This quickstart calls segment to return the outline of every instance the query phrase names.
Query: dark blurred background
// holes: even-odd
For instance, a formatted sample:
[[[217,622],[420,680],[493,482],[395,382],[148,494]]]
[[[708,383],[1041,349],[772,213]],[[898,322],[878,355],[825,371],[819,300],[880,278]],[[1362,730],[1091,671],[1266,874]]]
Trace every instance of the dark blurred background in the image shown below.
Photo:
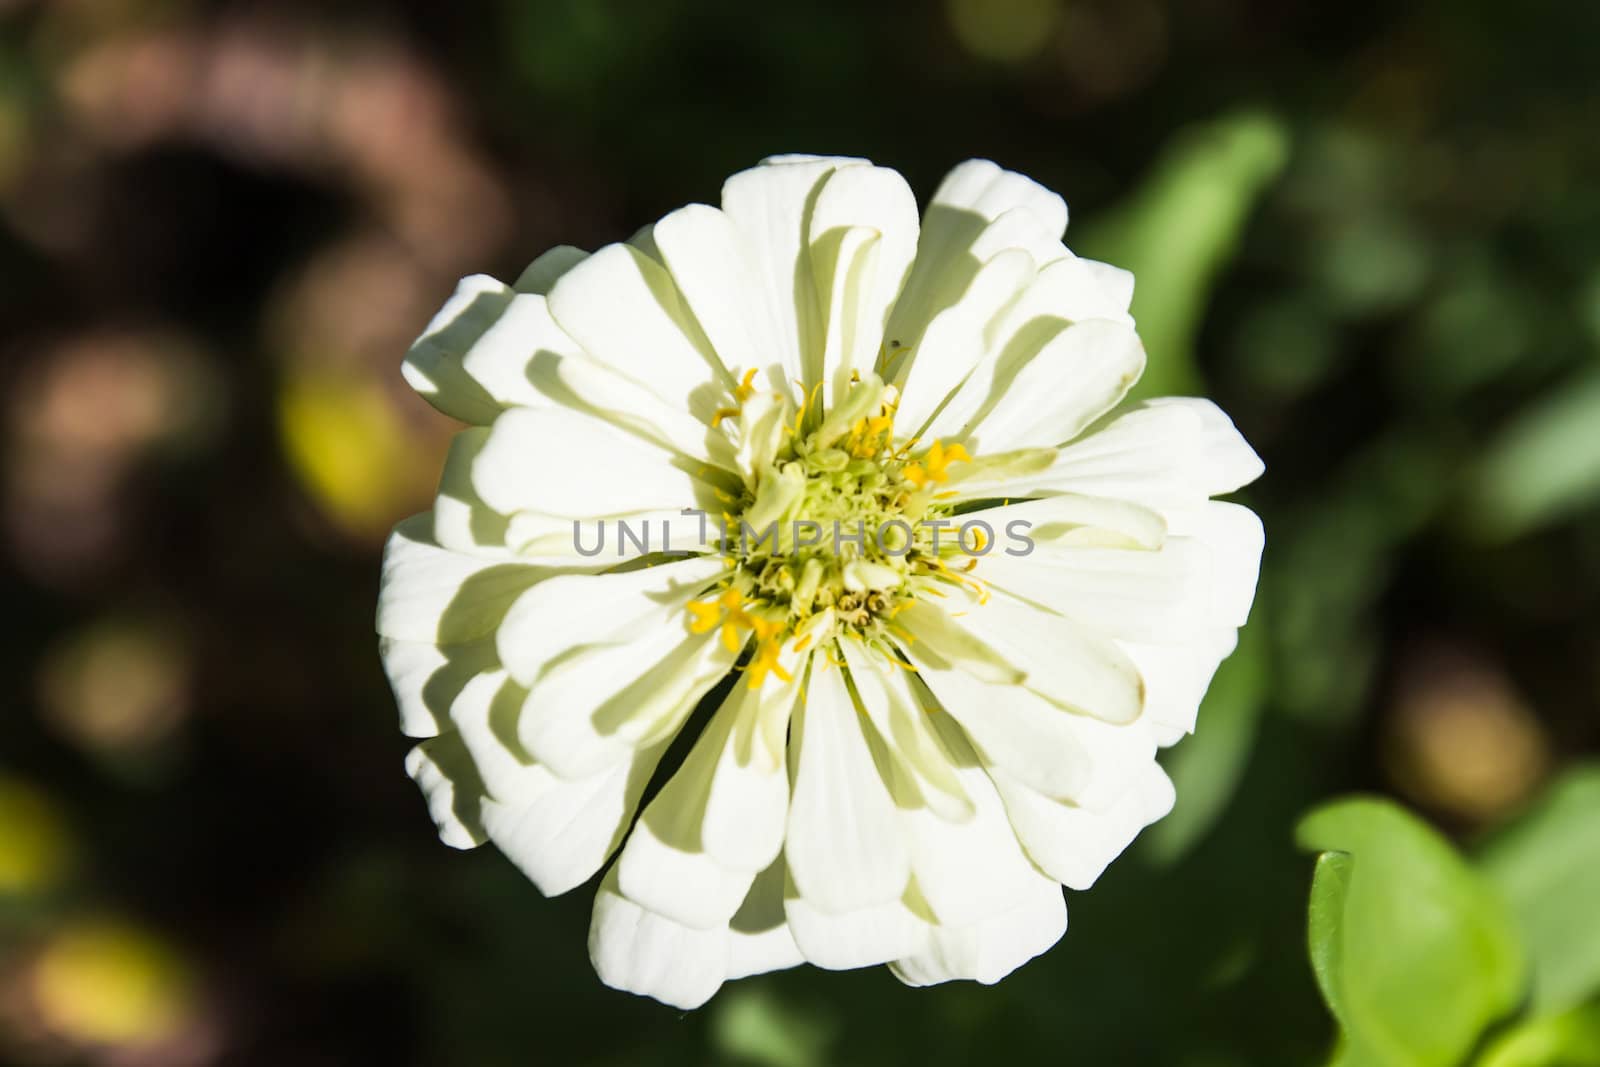
[[[1584,0],[1311,3],[1306,0],[954,0],[933,3],[515,0],[471,4],[0,0],[0,1006],[0,1061],[99,1065],[950,1064],[1031,1059],[1087,1064],[1310,1064],[1333,1034],[1304,957],[1308,857],[1293,848],[1293,821],[1319,798],[1358,788],[1397,796],[1469,847],[1600,741],[1600,7]],[[807,969],[737,983],[688,1016],[600,987],[585,958],[589,890],[547,902],[491,849],[459,854],[440,845],[412,783],[371,633],[379,551],[392,523],[427,506],[452,425],[409,393],[397,373],[403,350],[464,273],[510,277],[552,243],[597,247],[688,201],[715,201],[723,177],[773,152],[859,153],[901,170],[924,198],[952,163],[985,155],[1062,191],[1074,211],[1068,244],[1139,272],[1135,309],[1151,354],[1149,393],[1205,392],[1222,402],[1266,460],[1268,475],[1245,495],[1269,531],[1261,594],[1239,653],[1223,667],[1193,738],[1169,754],[1180,804],[1087,894],[1070,894],[1071,927],[1058,948],[997,986],[905,990],[883,969],[834,975]]]

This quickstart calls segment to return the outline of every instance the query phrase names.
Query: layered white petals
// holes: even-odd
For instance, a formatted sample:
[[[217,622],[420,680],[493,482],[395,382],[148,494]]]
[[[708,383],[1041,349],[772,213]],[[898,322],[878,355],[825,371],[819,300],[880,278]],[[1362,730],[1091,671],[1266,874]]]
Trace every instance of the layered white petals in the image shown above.
[[[824,662],[813,665],[804,706],[797,710],[791,749],[795,765],[786,850],[791,877],[807,903],[824,912],[838,914],[891,903],[904,893],[910,871],[909,855],[892,796],[871,751],[868,738],[845,685],[841,671]]]
[[[834,172],[821,187],[808,222],[809,252],[823,315],[822,365],[808,381],[821,381],[833,403],[843,398],[852,374],[870,374],[878,359],[890,310],[899,295],[916,252],[919,223],[915,199],[901,175],[886,168],[853,165]]]
[[[547,301],[554,318],[590,357],[645,387],[670,406],[708,418],[717,403],[706,383],[728,374],[686,306],[668,269],[631,245],[617,244],[605,247],[571,269],[552,288]]]
[[[1127,789],[1138,768],[1154,756],[1155,740],[1144,722],[1116,725],[1064,710],[1021,686],[989,683],[958,667],[950,667],[931,654],[909,653],[938,702],[963,729],[984,765],[1001,769],[1046,795],[1094,807],[1109,806]]]
[[[726,927],[698,928],[681,924],[638,905],[619,892],[614,871],[603,883],[597,892],[589,936],[590,958],[602,982],[617,989],[651,997],[676,1008],[692,1009],[708,1001],[726,979],[728,966],[728,932]]]
[[[511,675],[529,691],[516,734],[530,753],[564,777],[585,777],[675,733],[699,699],[731,667],[736,654],[711,634],[690,634],[685,624],[685,604],[722,570],[722,560],[701,558],[620,574],[561,576],[532,587],[510,608],[498,635],[499,654]]]
[[[784,870],[780,861],[757,877],[731,923],[698,928],[679,923],[634,902],[620,889],[615,868],[602,883],[596,897],[589,937],[590,957],[601,980],[614,988],[649,996],[671,1006],[689,1010],[707,1001],[725,981],[794,966],[804,961],[785,919],[782,904]]]
[[[500,414],[472,464],[472,485],[481,499],[500,514],[533,511],[576,519],[698,506],[707,502],[707,484],[690,472],[694,465],[637,437],[584,414],[565,408],[532,409],[519,407]],[[576,451],[609,472],[606,478],[595,478],[586,466],[564,461],[564,456]]]
[[[978,482],[962,486],[968,494],[1028,496],[1052,492],[1071,492],[1131,501],[1163,511],[1195,506],[1210,497],[1229,493],[1254,480],[1263,472],[1261,461],[1222,411],[1209,401],[1191,398],[1166,398],[1143,402],[1117,414],[1061,448],[1055,462],[1046,470],[1006,481]]]
[[[1141,829],[1169,813],[1176,798],[1171,783],[1157,763],[1143,762],[1133,783],[1112,805],[1098,809],[1046,796],[1001,771],[993,776],[1013,831],[1034,863],[1052,878],[1074,890],[1088,890],[1108,865],[1127,848]]]
[[[797,693],[793,687],[773,686],[755,690],[737,685],[695,744],[682,765],[648,807],[618,860],[618,884],[623,894],[658,913],[691,926],[727,925],[745,898],[757,873],[772,864],[782,847],[788,802],[788,782],[780,748],[772,740],[781,737]]]
[[[909,889],[903,897],[842,912],[828,912],[800,893],[791,878],[786,892],[785,910],[790,931],[798,948],[807,962],[820,968],[832,970],[852,969],[886,963],[916,953],[926,946],[928,935],[928,919],[912,907],[916,902]]]
[[[1067,928],[1067,911],[1059,883],[1035,872],[1028,880],[1026,893],[1012,907],[962,926],[935,926],[931,931],[929,948],[920,953],[894,961],[893,972],[907,985],[922,986],[963,979],[992,985],[1058,942]]]
[[[546,896],[562,894],[593,877],[620,841],[665,746],[659,745],[624,754],[619,760],[586,777],[563,778],[535,760],[517,740],[517,720],[526,703],[527,692],[499,668],[481,672],[465,684],[451,702],[449,716],[482,782],[481,820],[487,835]]]
[[[979,267],[959,299],[936,315],[902,361],[895,365],[902,394],[896,417],[910,434],[918,434],[980,361],[994,359],[996,346],[989,330],[990,324],[1034,275],[1034,259],[1023,250],[1011,249],[999,253]]]
[[[547,295],[556,282],[572,268],[589,256],[583,249],[563,245],[554,247],[535,258],[516,280],[513,287],[517,292],[541,295]]]
[[[376,623],[379,636],[405,641],[447,645],[466,643],[493,633],[512,603],[549,571],[502,558],[470,556],[444,549],[434,538],[431,513],[408,518],[396,527],[385,549]]]
[[[906,984],[998,980],[1057,942],[1067,926],[1062,886],[1085,890],[1175,798],[1154,754],[1194,728],[1197,706],[1251,610],[1264,540],[1259,519],[1242,506],[1214,501],[1259,476],[1261,461],[1215,404],[1183,397],[1121,406],[1145,359],[1130,313],[1133,275],[1075,255],[1062,243],[1067,207],[1056,193],[982,159],[954,168],[922,214],[900,175],[861,159],[790,154],[730,177],[717,207],[693,204],[594,254],[561,246],[536,259],[510,287],[483,275],[465,279],[405,356],[405,379],[438,409],[470,424],[452,443],[432,512],[401,522],[386,547],[376,629],[404,733],[422,739],[405,759],[445,843],[464,849],[491,840],[546,895],[570,891],[611,863],[595,897],[589,953],[604,983],[686,1009],[705,1003],[727,980],[807,962],[835,970],[887,963]],[[895,509],[931,498],[944,521],[942,562],[895,566],[869,552],[828,572],[834,607],[789,615],[771,581],[817,589],[815,571],[772,569],[695,517],[807,519],[809,478],[856,478],[858,459],[883,464]],[[987,535],[967,559],[950,546],[956,529],[977,522]]]
[[[461,356],[498,320],[512,300],[514,293],[501,283],[483,274],[463,278],[454,294],[426,326],[405,357],[401,370],[406,381],[418,394],[443,413],[468,423],[485,426],[499,414],[501,408],[481,385],[473,380],[461,366]]]
[[[1111,640],[1068,619],[1046,613],[1006,597],[996,596],[985,601],[973,600],[962,605],[959,615],[919,601],[901,613],[902,624],[914,639],[907,650],[919,666],[942,667],[953,663],[984,681],[1016,683],[1055,705],[1111,723],[1128,723],[1139,717],[1143,706],[1142,684],[1136,668]]]
[[[732,218],[720,209],[696,204],[671,213],[655,225],[653,233],[657,247],[690,310],[725,367],[732,369],[766,366],[779,349],[779,328],[773,317],[771,304],[753,281],[753,260],[746,238]]]
[[[405,763],[406,771],[423,793],[442,842],[454,848],[469,849],[481,844],[486,836],[481,813],[482,789],[470,756],[456,735],[447,734],[416,745],[408,754]]]
[[[808,157],[774,161],[734,175],[723,185],[721,208],[740,233],[751,264],[750,286],[758,313],[770,323],[775,350],[765,358],[776,362],[775,382],[817,382],[821,370],[820,345],[822,322],[809,255],[809,208],[821,186],[842,164],[832,159]]]
[[[1121,400],[1145,368],[1145,353],[1136,333],[1129,326],[1102,319],[1087,319],[1068,326],[1008,375],[1003,373],[998,398],[964,427],[961,436],[974,439],[984,452],[1005,452],[1025,448],[1054,446],[1073,437]]]

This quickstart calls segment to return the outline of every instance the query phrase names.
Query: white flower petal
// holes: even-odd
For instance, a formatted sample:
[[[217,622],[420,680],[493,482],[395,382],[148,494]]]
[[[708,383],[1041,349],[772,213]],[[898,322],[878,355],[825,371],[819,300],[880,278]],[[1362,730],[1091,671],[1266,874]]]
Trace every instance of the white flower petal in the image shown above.
[[[571,356],[547,361],[536,360],[533,372],[537,386],[560,402],[694,461],[688,469],[697,470],[708,464],[726,469],[730,478],[737,465],[726,435],[689,414],[687,409],[667,404],[651,391],[592,359]]]
[[[906,669],[867,649],[854,639],[839,642],[862,708],[897,760],[897,767],[911,784],[910,795],[903,795],[898,782],[893,789],[900,807],[925,805],[941,818],[958,821],[972,818],[975,807],[954,765],[954,759],[945,742],[929,724],[928,709],[913,690]]]
[[[778,329],[772,319],[770,305],[754,280],[752,260],[744,237],[731,217],[716,208],[696,203],[668,215],[654,226],[654,240],[686,303],[723,363],[730,370],[767,366],[778,350]]]
[[[625,898],[617,889],[615,871],[607,875],[596,896],[589,936],[590,958],[602,982],[613,988],[650,997],[679,1009],[692,1009],[706,1002],[722,986],[728,967],[728,931],[725,926],[702,929],[686,926],[654,913]]]
[[[865,375],[875,369],[889,313],[901,290],[916,253],[919,223],[916,199],[903,178],[892,169],[868,166],[847,166],[833,172],[822,185],[808,221],[808,247],[821,304],[824,332],[823,363],[812,380],[826,384],[830,401],[841,398],[853,371]]]
[[[1068,210],[1065,201],[1057,194],[1023,175],[1005,170],[989,160],[975,159],[960,163],[945,176],[930,203],[930,208],[939,207],[969,212],[986,221],[992,221],[1009,211],[1019,207],[1028,209],[1038,218],[1045,231],[1059,238],[1067,226]]]
[[[914,642],[908,650],[926,684],[952,718],[959,723],[986,766],[997,767],[1048,796],[1069,799],[1089,807],[1107,807],[1126,791],[1141,766],[1153,758],[1156,745],[1149,729],[1142,721],[1118,726],[1066,711],[1022,687],[987,683],[958,668],[952,668],[925,651],[918,653]]]
[[[994,388],[1000,392],[992,404],[986,404],[961,431],[964,437],[975,437],[981,450],[993,453],[1035,447],[1050,447],[1072,438],[1120,401],[1145,368],[1145,351],[1132,327],[1093,318],[1067,327],[1017,367],[998,366]]]
[[[462,279],[453,295],[427,325],[404,358],[402,376],[415,391],[441,412],[471,424],[487,425],[500,413],[501,407],[462,367],[461,357],[502,315],[514,296],[511,290],[496,280],[483,274]]]
[[[919,890],[940,927],[962,926],[1009,909],[1025,897],[1036,873],[1019,846],[994,785],[952,721],[940,712],[931,717],[939,730],[948,735],[951,749],[960,749],[960,764],[952,766],[971,805],[965,819],[949,819],[927,807],[903,807],[903,820],[911,845],[912,871]]]
[[[784,889],[786,882],[786,869],[781,857],[756,877],[745,900],[729,925],[729,953],[727,978],[734,979],[796,966],[806,961],[789,928],[784,907]]]
[[[473,427],[456,434],[451,441],[442,473],[433,511],[432,533],[438,545],[453,552],[504,559],[508,550],[507,534],[510,518],[492,510],[480,497],[471,480],[472,465],[488,440],[490,432],[486,427]]]
[[[513,287],[517,292],[546,295],[558,280],[590,255],[586,251],[570,246],[554,246],[536,258],[517,279]]]
[[[498,634],[499,654],[509,673],[525,686],[532,686],[550,664],[586,647],[625,643],[663,622],[678,635],[684,634],[685,604],[726,572],[727,562],[717,558],[696,558],[617,573],[594,575],[557,575],[527,589],[505,613]]]
[[[994,327],[1002,334],[1009,334],[1040,318],[1051,318],[1069,322],[1104,320],[1130,327],[1134,324],[1117,292],[1109,293],[1101,282],[1102,275],[1094,261],[1081,259],[1063,249],[1061,257],[1041,266],[1037,276]]]
[[[524,510],[574,518],[584,518],[707,505],[712,502],[706,484],[685,469],[694,465],[601,420],[564,408],[533,409],[520,408],[506,411],[495,421],[488,438],[472,463],[472,484],[483,501],[496,511],[507,515]]]
[[[928,943],[929,925],[927,916],[918,914],[905,899],[897,899],[845,912],[825,911],[797,890],[791,874],[785,892],[784,907],[793,939],[807,962],[824,969],[843,970],[876,965],[911,955],[924,949]],[[907,898],[915,899],[913,890],[907,890]]]
[[[457,849],[470,849],[482,843],[486,836],[481,817],[484,790],[469,756],[456,734],[448,733],[423,742],[411,749],[406,758],[406,771],[423,792],[443,843]]]
[[[909,347],[917,344],[926,325],[959,296],[983,263],[1006,246],[1041,252],[1040,262],[1057,248],[1067,220],[1067,207],[1060,197],[1027,178],[1002,169],[987,160],[971,160],[956,167],[946,177],[925,210],[915,265],[891,319],[888,337]]]
[[[1194,638],[1217,625],[1213,617],[1212,551],[1196,540],[1172,536],[1158,549],[1118,547],[1041,545],[1025,557],[991,553],[973,573],[991,587],[1068,618],[1093,631],[1111,637],[1149,643],[1176,643]]]
[[[450,706],[458,693],[478,674],[498,668],[493,639],[485,637],[470,643],[442,646],[427,642],[403,641],[381,636],[379,644],[380,655],[400,712],[402,732],[411,737],[432,737],[453,729],[449,719]]]
[[[760,692],[737,684],[696,742],[684,762],[645,811],[618,860],[618,884],[625,895],[653,911],[692,926],[726,925],[745,899],[755,875],[774,861],[782,847],[789,786],[782,761],[739,750],[741,741],[754,741],[762,704]],[[765,687],[793,702],[798,685]]]
[[[686,306],[668,270],[632,245],[616,244],[605,247],[573,268],[555,284],[548,298],[550,310],[558,324],[595,360],[647,388],[667,404],[708,420],[718,403],[707,383],[727,379],[727,373]]]
[[[820,186],[842,165],[834,159],[807,158],[790,161],[773,161],[729,177],[722,190],[722,209],[741,233],[752,264],[752,283],[774,331],[775,352],[771,356],[784,370],[774,380],[815,382],[821,366],[807,367],[808,354],[820,351],[823,327],[808,249],[810,207]]]
[[[1170,521],[1171,532],[1203,545],[1210,551],[1212,570],[1212,618],[1220,625],[1240,627],[1246,622],[1254,597],[1264,545],[1264,531],[1260,518],[1248,509],[1228,502],[1208,501],[1196,507],[1173,512]]]
[[[674,810],[671,802],[662,806],[659,795],[632,831],[617,862],[618,884],[625,895],[660,915],[694,928],[726,927],[744,899],[754,878],[754,873],[724,867],[698,847],[698,840],[674,841],[680,828],[666,826],[670,823],[692,823],[699,812],[691,810]],[[691,827],[680,832],[697,837],[697,828]],[[652,822],[651,812],[658,813]]]
[[[807,902],[824,911],[837,915],[899,900],[909,876],[909,859],[892,800],[840,671],[820,659],[813,664],[803,707],[798,710],[791,744],[797,760],[789,817],[786,852],[791,877]]]
[[[1053,799],[998,771],[993,776],[1013,829],[1034,862],[1049,876],[1075,890],[1088,890],[1113,860],[1125,850],[1141,829],[1170,813],[1175,798],[1172,783],[1153,760],[1145,765],[1133,787],[1109,807],[1099,810]]]
[[[1142,402],[1116,415],[1063,447],[1050,469],[1008,481],[962,487],[965,491],[1024,496],[1045,492],[1071,492],[1129,500],[1163,511],[1194,506],[1208,498],[1234,491],[1262,474],[1262,463],[1227,417],[1210,401],[1188,398],[1166,398]]]
[[[1006,545],[1005,549],[990,549],[979,566],[988,569],[989,561],[1004,556],[1027,559],[1042,549],[1077,547],[1109,547],[1159,549],[1166,539],[1167,524],[1160,514],[1146,507],[1114,499],[1073,494],[1059,494],[1012,504],[970,510],[959,517],[964,522],[984,521]],[[961,481],[964,496],[966,483]]]
[[[468,556],[441,548],[433,537],[431,512],[409,518],[397,526],[385,548],[376,627],[381,636],[407,641],[446,645],[468,642],[489,635],[500,623],[512,603],[549,571],[503,559]]]
[[[1035,269],[1032,257],[1022,250],[1009,250],[999,253],[979,268],[960,297],[934,317],[898,369],[897,378],[902,392],[895,416],[903,432],[911,436],[921,436],[924,427],[945,401],[989,351],[986,330],[1007,303],[1033,278]]]
[[[1172,743],[1165,737],[1172,732],[1180,734],[1193,732],[1199,706],[1221,661],[1231,654],[1236,644],[1236,631],[1230,628],[1212,630],[1202,638],[1182,645],[1149,645],[1123,641],[1118,643],[1138,667],[1146,686],[1146,712],[1160,745]]]
[[[992,985],[1023,964],[1052,947],[1066,931],[1067,915],[1061,888],[1056,882],[1035,872],[1026,895],[1011,908],[963,926],[933,926],[929,950],[896,961],[891,969],[907,985],[922,986],[964,979]]]
[[[526,692],[501,670],[493,668],[472,677],[450,702],[449,717],[469,755],[483,795],[479,814],[486,834],[546,896],[559,895],[588,880],[604,863],[622,839],[644,789],[665,747],[663,743],[631,753],[619,762],[585,778],[564,779],[534,761],[517,739],[517,719],[526,701]]]
[[[1129,311],[1135,287],[1135,278],[1132,272],[1109,264],[1093,260],[1081,259],[1080,261],[1093,277],[1105,299],[1108,307],[1124,313]]]
[[[934,666],[957,666],[988,682],[1015,682],[1058,706],[1113,723],[1135,721],[1142,709],[1142,689],[1137,670],[1115,644],[1074,622],[1001,595],[982,602],[949,597],[950,612],[920,601],[903,611],[896,621],[914,638],[906,650],[919,664],[932,653]]]
[[[789,722],[800,693],[800,685],[772,678],[756,691],[736,682],[727,710],[733,712],[727,742],[712,773],[701,832],[704,849],[723,864],[740,869],[755,870],[769,865],[782,847],[788,814],[789,784],[785,754]],[[796,679],[805,676],[803,667],[790,658],[785,669]]]
[[[555,323],[544,296],[518,293],[513,295],[502,313],[460,356],[462,368],[500,406],[547,406],[552,402],[535,384],[533,369],[537,360],[549,361],[582,353],[580,347]]]

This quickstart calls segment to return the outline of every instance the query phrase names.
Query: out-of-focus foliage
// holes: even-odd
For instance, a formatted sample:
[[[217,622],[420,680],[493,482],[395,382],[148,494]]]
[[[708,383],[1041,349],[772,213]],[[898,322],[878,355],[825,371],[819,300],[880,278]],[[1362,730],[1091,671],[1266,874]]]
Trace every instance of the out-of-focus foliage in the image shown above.
[[[1485,872],[1510,904],[1530,952],[1533,969],[1532,1006],[1542,1011],[1565,1009],[1589,997],[1600,997],[1600,922],[1595,918],[1600,895],[1600,767],[1591,766],[1569,773],[1554,784],[1534,808],[1490,842],[1481,858]]]
[[[1171,1065],[1323,1063],[1335,1035],[1319,982],[1346,1022],[1444,994],[1403,974],[1411,964],[1478,993],[1403,1021],[1428,1058],[1520,1067],[1597,1061],[1594,772],[1561,775],[1600,748],[1600,420],[1593,383],[1600,344],[1600,8],[1580,0],[1343,5],[1245,0],[896,0],[881,4],[659,0],[492,0],[488,4],[0,0],[0,593],[6,716],[0,734],[0,1062],[175,1067],[299,1063],[933,1065],[1034,1060]],[[1168,753],[1178,808],[1070,906],[1063,943],[997,986],[907,990],[886,973],[787,972],[736,984],[688,1017],[599,987],[584,956],[589,890],[547,902],[501,857],[441,847],[411,784],[370,630],[382,531],[429,502],[453,425],[407,391],[399,356],[464,273],[511,277],[552,244],[598,247],[689,201],[714,201],[723,178],[769,152],[859,153],[899,168],[923,195],[961,158],[984,155],[1036,177],[1070,200],[1069,245],[1139,272],[1134,304],[1151,362],[1144,392],[1206,391],[1232,415],[1268,465],[1247,499],[1266,522],[1267,549],[1256,615],[1205,701],[1196,735]],[[1502,898],[1520,951],[1456,957],[1450,930],[1404,918],[1426,889],[1460,915]],[[1382,807],[1330,808],[1313,820],[1315,861],[1312,956],[1304,950],[1310,861],[1293,843],[1299,815],[1352,790],[1391,795],[1436,829]],[[1375,1006],[1332,977],[1372,972],[1394,991]]]
[[[1125,267],[1137,276],[1133,308],[1146,349],[1153,354],[1134,394],[1141,397],[1204,393],[1194,354],[1195,339],[1216,272],[1233,257],[1242,229],[1259,193],[1283,171],[1289,148],[1287,131],[1279,121],[1260,114],[1243,114],[1191,130],[1168,149],[1130,202],[1096,217],[1077,244],[1082,253]]]

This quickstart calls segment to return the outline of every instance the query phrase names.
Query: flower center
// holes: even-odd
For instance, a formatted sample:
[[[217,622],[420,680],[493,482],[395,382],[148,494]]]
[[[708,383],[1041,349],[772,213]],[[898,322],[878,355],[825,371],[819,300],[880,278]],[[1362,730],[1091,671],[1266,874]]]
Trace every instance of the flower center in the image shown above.
[[[971,582],[944,561],[960,548],[946,490],[951,465],[972,460],[964,446],[935,443],[912,458],[918,442],[895,439],[895,391],[874,377],[854,383],[840,402],[807,433],[807,411],[799,412],[774,457],[726,511],[723,549],[736,563],[732,576],[718,592],[690,604],[690,629],[703,634],[717,627],[731,652],[742,646],[748,633],[757,641],[748,669],[750,686],[758,687],[770,671],[788,679],[777,659],[782,642],[792,635],[809,635],[814,624],[823,620],[868,642],[895,635],[894,618],[929,580]]]

